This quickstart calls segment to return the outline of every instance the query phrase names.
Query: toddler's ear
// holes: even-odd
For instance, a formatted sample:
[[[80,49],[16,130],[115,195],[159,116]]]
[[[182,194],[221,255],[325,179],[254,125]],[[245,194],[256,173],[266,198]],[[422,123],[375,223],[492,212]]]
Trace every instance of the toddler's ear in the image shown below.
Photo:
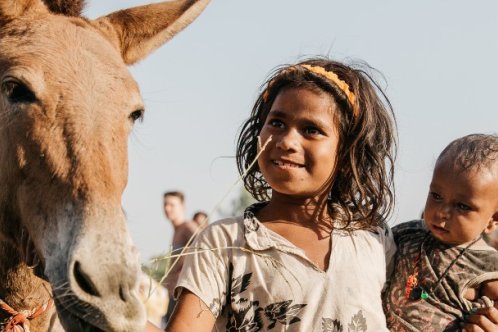
[[[485,234],[488,234],[494,232],[498,227],[498,211],[494,213],[494,214],[489,221],[489,222],[485,230],[484,231]]]

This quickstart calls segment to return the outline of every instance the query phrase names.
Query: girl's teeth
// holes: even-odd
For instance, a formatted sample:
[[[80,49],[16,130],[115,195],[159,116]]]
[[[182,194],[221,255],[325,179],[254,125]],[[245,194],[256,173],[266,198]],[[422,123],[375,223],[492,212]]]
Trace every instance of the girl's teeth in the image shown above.
[[[294,168],[298,168],[300,166],[296,164],[287,163],[280,161],[275,161],[275,165],[276,164],[279,166],[290,167]]]

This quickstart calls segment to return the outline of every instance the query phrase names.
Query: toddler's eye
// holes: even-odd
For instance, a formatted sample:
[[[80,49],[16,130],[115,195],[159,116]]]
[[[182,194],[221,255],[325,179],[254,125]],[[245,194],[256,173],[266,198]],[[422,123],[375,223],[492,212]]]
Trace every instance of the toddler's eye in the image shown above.
[[[459,210],[466,211],[471,211],[472,209],[471,207],[463,203],[457,203],[456,205]]]
[[[438,201],[442,200],[442,198],[438,193],[434,192],[430,192],[430,196],[431,196],[433,200]]]

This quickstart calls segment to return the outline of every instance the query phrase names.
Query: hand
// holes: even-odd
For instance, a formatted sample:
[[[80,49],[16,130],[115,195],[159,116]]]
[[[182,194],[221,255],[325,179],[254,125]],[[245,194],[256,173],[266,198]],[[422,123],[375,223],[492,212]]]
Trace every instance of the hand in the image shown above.
[[[493,307],[479,309],[473,314],[468,317],[463,327],[463,331],[468,332],[498,332],[498,310]]]

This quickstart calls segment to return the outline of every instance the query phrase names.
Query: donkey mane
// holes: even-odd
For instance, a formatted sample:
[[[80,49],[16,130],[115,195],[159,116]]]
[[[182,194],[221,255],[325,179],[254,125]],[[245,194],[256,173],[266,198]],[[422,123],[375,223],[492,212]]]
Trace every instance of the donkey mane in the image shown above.
[[[80,16],[85,6],[85,0],[42,0],[51,12],[61,14],[67,16]]]

